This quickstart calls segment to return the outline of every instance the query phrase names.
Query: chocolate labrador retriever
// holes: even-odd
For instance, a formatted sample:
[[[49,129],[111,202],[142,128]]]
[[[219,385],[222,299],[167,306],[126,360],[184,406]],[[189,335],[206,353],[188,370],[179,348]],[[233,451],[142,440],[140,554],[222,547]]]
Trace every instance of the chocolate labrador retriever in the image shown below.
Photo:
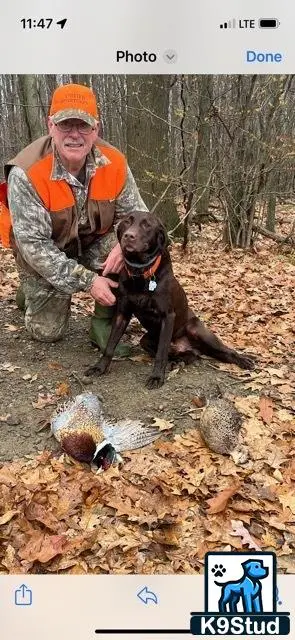
[[[86,375],[102,375],[108,370],[115,348],[125,331],[133,314],[147,331],[141,340],[141,346],[155,358],[153,371],[146,384],[149,389],[157,388],[163,385],[168,358],[183,360],[187,363],[195,361],[201,352],[224,362],[233,363],[244,369],[253,368],[253,361],[249,356],[240,354],[223,344],[200,320],[189,307],[185,292],[174,276],[170,257],[167,247],[168,241],[165,229],[157,217],[152,213],[134,212],[123,219],[120,223],[117,231],[125,262],[125,266],[120,275],[118,291],[117,306],[107,347],[100,361],[85,371]]]

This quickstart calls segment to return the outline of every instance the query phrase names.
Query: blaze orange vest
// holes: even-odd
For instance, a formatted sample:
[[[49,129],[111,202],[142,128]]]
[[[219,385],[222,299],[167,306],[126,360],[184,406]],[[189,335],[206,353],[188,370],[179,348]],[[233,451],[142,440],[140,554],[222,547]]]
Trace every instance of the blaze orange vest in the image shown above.
[[[8,208],[7,197],[7,185],[5,182],[0,184],[0,241],[3,246],[7,248],[10,247],[10,242],[11,222],[10,213]]]
[[[37,140],[27,147],[5,166],[5,174],[7,179],[12,166],[19,166],[24,170],[50,215],[52,223],[52,237],[59,248],[64,249],[78,236],[78,222],[75,199],[70,185],[64,180],[52,180],[51,176],[54,158],[49,135]],[[98,168],[90,181],[86,205],[89,222],[88,228],[83,228],[83,237],[87,240],[86,244],[90,244],[97,234],[104,234],[112,226],[115,212],[115,201],[125,184],[127,172],[127,161],[122,153],[104,141],[98,139],[96,146],[110,162],[104,166]],[[3,246],[14,247],[12,223],[4,193],[1,198],[1,184],[0,186],[0,236]]]

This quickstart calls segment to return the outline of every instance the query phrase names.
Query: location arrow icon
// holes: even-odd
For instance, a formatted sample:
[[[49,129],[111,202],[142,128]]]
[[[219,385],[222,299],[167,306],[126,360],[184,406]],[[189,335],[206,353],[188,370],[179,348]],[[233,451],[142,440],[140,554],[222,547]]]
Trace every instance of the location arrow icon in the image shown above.
[[[61,29],[63,29],[67,21],[67,19],[63,19],[59,21],[56,24],[61,26]]]

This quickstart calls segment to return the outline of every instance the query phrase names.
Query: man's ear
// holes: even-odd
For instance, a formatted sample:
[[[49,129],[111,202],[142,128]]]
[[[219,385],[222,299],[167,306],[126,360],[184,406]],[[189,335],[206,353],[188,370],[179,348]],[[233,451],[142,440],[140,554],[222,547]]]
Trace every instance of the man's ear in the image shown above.
[[[49,135],[53,135],[52,134],[54,128],[54,124],[50,116],[48,116],[47,124],[48,128]]]

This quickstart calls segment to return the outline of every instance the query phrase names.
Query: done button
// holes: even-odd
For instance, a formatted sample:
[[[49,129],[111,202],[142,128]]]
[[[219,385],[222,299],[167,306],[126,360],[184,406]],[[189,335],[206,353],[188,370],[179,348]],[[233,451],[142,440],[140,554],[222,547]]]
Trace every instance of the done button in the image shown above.
[[[277,52],[261,52],[249,50],[247,50],[246,55],[246,61],[250,63],[252,62],[267,63],[278,63],[282,61],[283,57],[281,53]]]

